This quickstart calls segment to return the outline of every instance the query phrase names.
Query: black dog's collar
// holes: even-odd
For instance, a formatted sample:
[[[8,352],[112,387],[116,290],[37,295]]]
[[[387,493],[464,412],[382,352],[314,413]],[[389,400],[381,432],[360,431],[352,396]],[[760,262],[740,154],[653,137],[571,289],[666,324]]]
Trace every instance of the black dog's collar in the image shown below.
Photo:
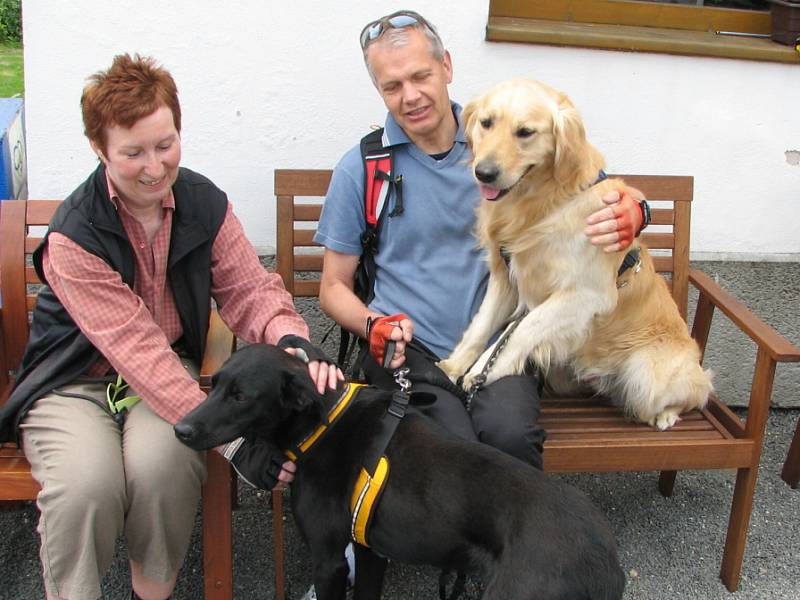
[[[350,405],[352,400],[356,393],[360,388],[365,387],[364,384],[352,383],[345,384],[339,399],[336,403],[329,411],[327,417],[327,422],[321,424],[312,432],[302,440],[288,449],[284,450],[284,454],[291,460],[296,462],[300,460],[319,439],[323,436],[326,431],[334,425]]]

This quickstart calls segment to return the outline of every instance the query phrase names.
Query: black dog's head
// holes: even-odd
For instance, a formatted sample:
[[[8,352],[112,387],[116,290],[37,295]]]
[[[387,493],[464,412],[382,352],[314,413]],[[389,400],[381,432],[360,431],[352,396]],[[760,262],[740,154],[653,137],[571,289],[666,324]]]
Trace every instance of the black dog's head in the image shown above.
[[[272,345],[253,344],[236,351],[212,378],[212,391],[202,403],[182,418],[174,427],[175,433],[179,440],[195,450],[209,449],[250,434],[271,438],[278,427],[295,412],[311,411],[317,419],[323,411],[322,401],[323,397],[318,394],[310,377],[305,363]]]

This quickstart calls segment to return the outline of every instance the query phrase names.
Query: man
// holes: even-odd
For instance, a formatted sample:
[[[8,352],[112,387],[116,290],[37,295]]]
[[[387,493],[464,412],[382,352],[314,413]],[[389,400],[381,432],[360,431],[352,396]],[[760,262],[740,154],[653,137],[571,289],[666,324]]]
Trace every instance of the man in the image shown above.
[[[393,149],[393,177],[402,176],[402,195],[395,191],[380,224],[378,251],[374,256],[373,298],[366,304],[353,290],[362,250],[362,235],[366,231],[364,162],[359,144],[346,153],[334,171],[315,239],[326,247],[320,293],[321,308],[346,329],[362,338],[369,350],[360,366],[372,384],[393,388],[392,370],[404,365],[409,367],[414,390],[434,392],[438,400],[426,411],[446,429],[465,438],[489,443],[541,469],[544,432],[536,423],[539,412],[539,382],[534,374],[505,377],[476,393],[468,413],[457,392],[434,363],[449,355],[480,305],[486,290],[488,271],[473,234],[476,204],[481,198],[469,166],[470,155],[459,119],[462,107],[450,101],[447,87],[453,77],[452,61],[433,25],[413,11],[399,11],[366,24],[359,39],[369,75],[388,109],[382,144]],[[604,199],[610,206],[589,217],[586,233],[593,244],[603,245],[608,252],[624,249],[639,230],[644,217],[638,203],[628,196],[615,193]],[[394,354],[383,362],[387,340],[395,341]],[[303,599],[312,600],[316,597],[312,586]],[[348,547],[348,562],[352,565],[352,553]]]
[[[379,250],[375,255],[374,297],[367,306],[354,292],[354,279],[362,252],[361,236],[365,228],[363,159],[358,145],[346,153],[334,171],[315,239],[326,247],[320,294],[322,309],[345,328],[368,341],[369,351],[361,366],[372,384],[392,387],[392,370],[404,364],[410,368],[415,390],[433,391],[438,397],[429,414],[452,433],[491,444],[541,469],[544,431],[536,425],[539,411],[539,382],[535,374],[506,377],[479,391],[472,400],[469,414],[451,387],[434,362],[449,355],[481,303],[489,274],[472,233],[480,194],[469,170],[470,155],[459,119],[462,107],[450,101],[447,87],[453,76],[452,62],[434,27],[416,12],[401,11],[371,22],[363,29],[360,40],[367,69],[388,110],[382,145],[393,148],[393,177],[402,176],[402,196],[395,194],[379,228]],[[625,248],[642,223],[642,210],[632,197],[616,192],[605,200],[610,206],[590,216],[587,231],[591,241],[613,252]],[[387,368],[383,368],[383,350],[388,339],[397,342]]]

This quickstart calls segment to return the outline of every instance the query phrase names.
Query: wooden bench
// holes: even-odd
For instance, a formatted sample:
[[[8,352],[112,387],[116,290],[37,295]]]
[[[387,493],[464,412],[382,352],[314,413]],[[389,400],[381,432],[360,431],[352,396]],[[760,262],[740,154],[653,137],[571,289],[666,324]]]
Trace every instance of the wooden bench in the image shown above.
[[[27,259],[40,242],[42,229],[35,226],[47,226],[60,201],[38,200],[5,200],[0,203],[0,293],[3,299],[0,308],[0,406],[6,401],[13,382],[14,371],[20,362],[29,335],[29,317],[36,300],[35,288],[39,281],[33,268]],[[208,478],[203,488],[203,558],[205,599],[210,600],[231,600],[233,596],[232,573],[231,469],[227,461],[215,452],[208,452],[207,457]],[[0,448],[0,501],[35,500],[40,488],[31,475],[29,465],[20,449],[13,444],[3,444]],[[201,367],[201,385],[207,391],[210,385],[210,377],[231,353],[234,337],[214,311],[211,316],[206,352]]]
[[[800,361],[800,351],[702,272],[689,269],[689,241],[693,178],[689,176],[623,175],[628,183],[642,190],[654,206],[652,225],[641,238],[655,254],[656,270],[665,276],[681,315],[687,317],[689,283],[700,292],[691,332],[704,352],[715,308],[720,310],[757,345],[754,376],[746,397],[748,419],[742,420],[714,395],[705,410],[686,413],[677,425],[665,433],[626,419],[620,410],[607,401],[590,398],[547,400],[543,405],[541,424],[548,432],[544,455],[544,470],[551,472],[661,471],[658,488],[665,497],[671,495],[678,469],[737,469],[737,474],[720,574],[723,584],[732,592],[738,587],[776,363]],[[287,288],[295,297],[313,297],[319,294],[318,273],[322,271],[322,250],[312,240],[331,172],[327,170],[276,170],[274,187],[277,200],[277,269]]]

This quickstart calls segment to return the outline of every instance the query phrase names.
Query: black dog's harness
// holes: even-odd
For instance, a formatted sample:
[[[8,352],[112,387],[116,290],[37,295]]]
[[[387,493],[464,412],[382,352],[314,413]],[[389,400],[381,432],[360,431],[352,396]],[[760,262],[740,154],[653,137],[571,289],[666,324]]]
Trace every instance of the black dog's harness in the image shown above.
[[[380,420],[374,451],[365,457],[351,497],[350,508],[352,516],[351,536],[354,541],[369,548],[367,540],[369,527],[378,502],[388,480],[389,462],[385,454],[386,448],[391,440],[400,421],[404,417],[409,401],[408,390],[411,384],[405,377],[409,369],[399,369],[395,376],[401,389],[393,393],[390,405]],[[367,386],[363,384],[349,383],[343,389],[340,397],[328,413],[326,422],[322,423],[303,439],[284,451],[287,457],[296,462],[301,461],[316,443],[341,420],[360,390]]]
[[[393,393],[389,407],[380,420],[374,450],[365,457],[351,496],[350,506],[351,516],[351,538],[357,543],[369,548],[368,533],[376,508],[388,480],[389,470],[389,461],[385,454],[386,449],[392,438],[409,405],[411,382],[407,377],[409,368],[401,368],[394,372],[395,380],[400,388]],[[283,452],[286,456],[296,462],[306,456],[315,443],[339,421],[351,405],[353,400],[365,384],[350,383],[345,386],[339,399],[329,411],[326,422],[321,424],[301,441]],[[463,593],[465,586],[465,573],[458,572],[449,599],[445,593],[449,571],[442,571],[439,582],[439,594],[441,600],[456,600]]]
[[[388,480],[389,470],[389,462],[385,454],[386,448],[391,440],[400,421],[405,415],[409,402],[410,381],[406,379],[409,369],[405,368],[395,371],[395,379],[401,388],[394,392],[387,412],[382,416],[373,452],[365,457],[351,497],[350,508],[352,517],[351,526],[351,536],[354,541],[369,548],[368,532],[376,506]]]
[[[400,389],[394,392],[388,409],[381,419],[378,441],[372,454],[366,457],[353,491],[350,506],[352,516],[351,529],[351,536],[354,541],[368,548],[368,533],[374,512],[389,476],[389,462],[384,453],[400,421],[405,415],[410,399],[409,391],[411,387],[411,381],[406,377],[410,370],[406,368],[400,368],[394,372],[394,377]],[[444,570],[439,577],[439,595],[441,600],[456,600],[464,592],[466,575],[458,571],[450,596],[447,596],[446,589],[449,571]]]

